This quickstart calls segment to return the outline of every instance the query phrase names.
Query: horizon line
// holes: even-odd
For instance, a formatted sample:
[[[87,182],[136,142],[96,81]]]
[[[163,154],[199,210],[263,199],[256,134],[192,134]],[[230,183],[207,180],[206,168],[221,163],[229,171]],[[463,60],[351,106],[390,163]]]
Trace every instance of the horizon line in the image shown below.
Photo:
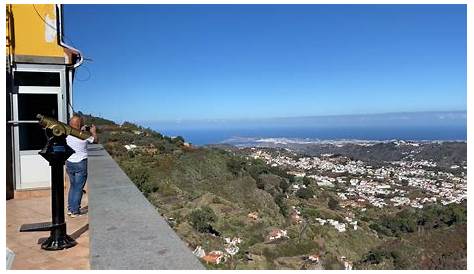
[[[169,123],[194,122],[198,121],[203,122],[209,122],[232,121],[247,121],[270,120],[284,119],[313,118],[324,118],[347,117],[367,116],[388,115],[417,114],[421,114],[450,113],[467,113],[467,109],[463,110],[459,110],[427,111],[412,111],[390,112],[370,113],[348,114],[341,114],[319,115],[288,116],[258,117],[260,118],[213,118],[191,119],[179,118],[173,119],[159,120],[134,120],[129,122],[140,123],[149,123],[162,122]],[[123,120],[124,122],[128,120]]]

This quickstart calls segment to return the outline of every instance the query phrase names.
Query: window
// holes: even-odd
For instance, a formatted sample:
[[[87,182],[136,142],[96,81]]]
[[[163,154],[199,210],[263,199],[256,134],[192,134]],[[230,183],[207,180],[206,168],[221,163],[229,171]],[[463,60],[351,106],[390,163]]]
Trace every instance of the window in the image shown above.
[[[18,94],[18,108],[19,120],[37,120],[36,115],[40,114],[51,117],[58,120],[58,101],[57,94],[22,94]]]
[[[36,72],[16,71],[14,75],[14,82],[15,86],[42,86],[49,87],[47,86],[56,87],[60,86],[60,72]]]
[[[47,139],[43,128],[38,124],[19,124],[19,142],[20,150],[24,151],[25,150],[40,150],[46,145]]]
[[[18,94],[18,113],[20,121],[25,121],[37,120],[36,115],[40,114],[51,117],[58,120],[58,99],[56,94]],[[46,143],[46,139],[44,131],[40,125],[35,123],[19,123],[19,129],[20,141],[19,139],[20,150],[38,150],[43,148]]]

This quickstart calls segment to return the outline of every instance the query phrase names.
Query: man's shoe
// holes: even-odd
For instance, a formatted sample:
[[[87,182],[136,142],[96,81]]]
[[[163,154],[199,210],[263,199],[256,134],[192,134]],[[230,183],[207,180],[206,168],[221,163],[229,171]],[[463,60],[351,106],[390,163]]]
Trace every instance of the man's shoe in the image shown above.
[[[72,212],[68,210],[67,213],[68,216],[72,215]]]
[[[87,215],[87,210],[81,209],[80,210],[78,213],[72,213],[71,211],[71,214],[67,214],[72,218],[78,217],[80,216]]]
[[[85,214],[77,213],[71,213],[69,216],[72,218],[80,217],[81,216]]]

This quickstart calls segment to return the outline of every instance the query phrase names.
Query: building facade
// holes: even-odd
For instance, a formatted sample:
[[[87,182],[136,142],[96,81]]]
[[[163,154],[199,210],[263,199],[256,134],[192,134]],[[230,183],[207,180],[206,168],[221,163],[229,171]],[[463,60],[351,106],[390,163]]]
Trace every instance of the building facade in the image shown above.
[[[46,137],[43,130],[38,124],[35,116],[40,113],[66,123],[73,113],[72,106],[72,85],[76,68],[82,63],[83,59],[81,52],[64,42],[62,6],[53,4],[6,4],[6,100],[6,148],[7,157],[6,180],[7,199],[13,198],[15,190],[46,188],[50,187],[50,168],[48,162],[37,154],[46,143]]]

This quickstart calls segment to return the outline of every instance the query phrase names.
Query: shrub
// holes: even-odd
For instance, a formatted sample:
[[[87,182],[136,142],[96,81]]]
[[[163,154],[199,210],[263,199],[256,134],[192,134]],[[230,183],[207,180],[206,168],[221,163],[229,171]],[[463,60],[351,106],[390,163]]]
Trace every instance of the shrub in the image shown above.
[[[121,126],[122,128],[130,130],[141,130],[141,128],[135,124],[127,121],[125,121]]]
[[[364,263],[374,264],[378,264],[382,262],[383,261],[385,256],[384,252],[377,250],[373,251],[369,251],[369,252],[365,257],[363,260]]]
[[[294,194],[298,197],[304,199],[308,199],[313,197],[314,193],[311,189],[305,188],[301,188]]]
[[[173,196],[177,194],[176,190],[175,189],[171,184],[167,183],[162,183],[158,188],[160,194],[164,196]]]
[[[260,174],[268,173],[268,167],[266,163],[263,160],[259,159],[250,159],[249,162],[249,164],[245,167],[246,169],[255,180]]]
[[[270,249],[266,247],[265,247],[262,252],[262,255],[266,257],[265,258],[269,261],[272,261],[276,259],[278,256],[278,254]]]
[[[140,190],[141,191],[145,193],[149,193],[154,190],[153,189],[150,184],[150,172],[148,168],[134,162],[129,162],[129,163],[122,165],[126,174],[127,174],[130,179]]]
[[[288,173],[284,170],[279,167],[275,167],[271,166],[269,168],[269,173],[272,173],[279,176],[283,178],[286,178],[290,180],[294,179],[294,175],[292,175]]]
[[[140,191],[141,191],[145,194],[153,193],[158,191],[159,188],[157,184],[153,182],[147,181],[146,181],[139,187]]]
[[[330,270],[339,270],[343,269],[343,267],[335,255],[329,254],[325,256],[324,261],[323,259],[325,269]]]
[[[397,250],[393,250],[391,251],[390,252],[390,256],[392,257],[395,270],[396,269],[406,269],[409,267],[409,263],[407,262],[406,258],[403,257],[403,253],[401,251]]]
[[[121,144],[107,143],[104,146],[104,147],[111,156],[115,157],[119,157],[123,156],[127,154],[127,150]]]
[[[309,208],[305,207],[301,209],[301,213],[303,217],[308,218],[312,218],[319,217],[321,215],[320,211],[316,208]]]
[[[287,241],[279,245],[277,249],[279,258],[280,257],[290,257],[312,253],[320,251],[318,243],[317,243],[313,241],[304,241],[300,242],[292,241]]]

